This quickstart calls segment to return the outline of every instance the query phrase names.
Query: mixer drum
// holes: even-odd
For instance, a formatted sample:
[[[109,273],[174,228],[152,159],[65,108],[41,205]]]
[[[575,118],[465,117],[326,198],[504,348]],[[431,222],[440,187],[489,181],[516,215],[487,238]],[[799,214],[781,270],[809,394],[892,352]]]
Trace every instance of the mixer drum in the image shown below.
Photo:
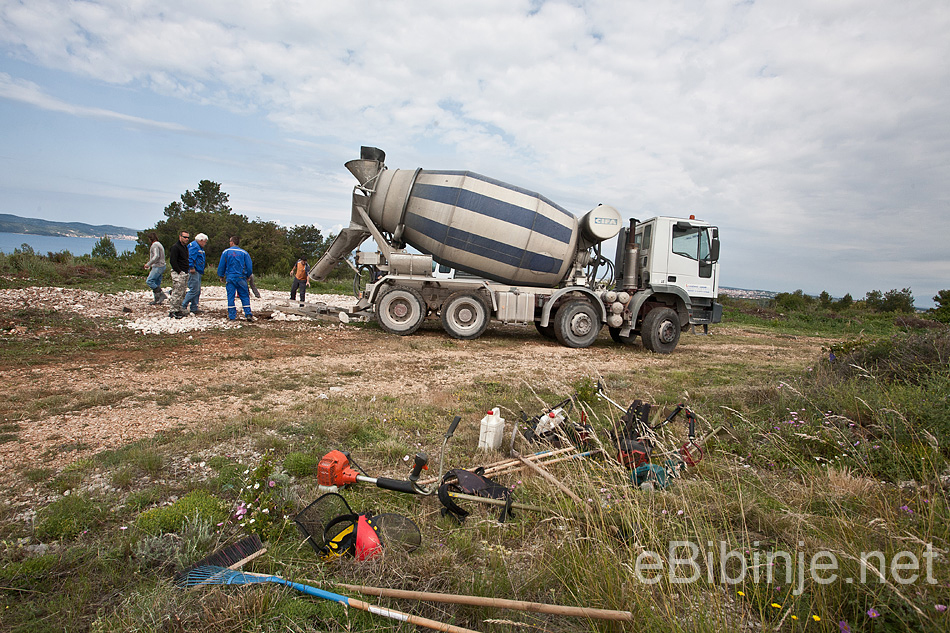
[[[468,171],[386,170],[379,173],[369,210],[370,218],[383,230],[393,233],[400,224],[404,225],[402,240],[424,253],[431,254],[436,261],[479,276],[514,285],[557,286],[569,272],[578,246],[578,220],[569,212],[539,194]]]

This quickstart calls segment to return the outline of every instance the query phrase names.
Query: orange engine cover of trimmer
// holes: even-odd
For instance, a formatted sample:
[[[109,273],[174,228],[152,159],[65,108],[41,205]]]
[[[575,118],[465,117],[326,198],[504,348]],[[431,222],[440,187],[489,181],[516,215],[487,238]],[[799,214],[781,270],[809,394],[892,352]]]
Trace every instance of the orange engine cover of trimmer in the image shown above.
[[[318,464],[318,483],[323,486],[335,486],[339,487],[348,484],[357,482],[357,471],[349,467],[349,461],[346,455],[342,452],[338,450],[333,450],[325,455]]]

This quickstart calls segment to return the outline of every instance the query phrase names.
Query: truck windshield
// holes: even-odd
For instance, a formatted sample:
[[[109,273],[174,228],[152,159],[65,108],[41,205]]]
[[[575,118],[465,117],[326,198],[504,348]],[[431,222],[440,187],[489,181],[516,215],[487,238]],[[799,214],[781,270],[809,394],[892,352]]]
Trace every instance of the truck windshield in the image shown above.
[[[708,232],[703,228],[695,227],[681,228],[674,225],[673,232],[672,249],[674,253],[696,260],[702,260],[708,257],[710,250]]]

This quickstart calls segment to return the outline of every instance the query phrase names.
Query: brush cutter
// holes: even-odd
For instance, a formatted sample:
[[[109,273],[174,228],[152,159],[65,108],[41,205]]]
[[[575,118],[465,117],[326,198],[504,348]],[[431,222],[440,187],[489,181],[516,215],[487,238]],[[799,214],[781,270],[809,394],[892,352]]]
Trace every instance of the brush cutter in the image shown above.
[[[320,490],[326,492],[335,492],[344,486],[358,482],[371,483],[383,489],[411,494],[433,495],[437,488],[421,486],[419,480],[422,470],[428,470],[428,456],[422,451],[415,455],[411,471],[406,481],[383,477],[369,477],[355,462],[348,452],[333,450],[326,454],[318,464],[317,477]],[[460,415],[455,417],[444,435],[440,453],[439,480],[442,472],[444,453],[447,442],[453,435],[461,419]]]

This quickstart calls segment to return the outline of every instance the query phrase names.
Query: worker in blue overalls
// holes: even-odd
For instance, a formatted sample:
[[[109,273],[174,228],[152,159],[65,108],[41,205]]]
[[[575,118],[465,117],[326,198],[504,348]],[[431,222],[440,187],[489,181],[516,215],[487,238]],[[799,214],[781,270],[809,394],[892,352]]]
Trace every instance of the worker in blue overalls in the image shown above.
[[[227,310],[229,320],[236,320],[235,294],[241,298],[245,319],[250,322],[254,321],[251,311],[249,294],[248,279],[253,273],[252,261],[250,256],[246,251],[239,247],[239,237],[233,235],[230,239],[230,245],[228,249],[224,250],[221,256],[217,272],[219,278],[226,283],[226,289],[228,304]]]

